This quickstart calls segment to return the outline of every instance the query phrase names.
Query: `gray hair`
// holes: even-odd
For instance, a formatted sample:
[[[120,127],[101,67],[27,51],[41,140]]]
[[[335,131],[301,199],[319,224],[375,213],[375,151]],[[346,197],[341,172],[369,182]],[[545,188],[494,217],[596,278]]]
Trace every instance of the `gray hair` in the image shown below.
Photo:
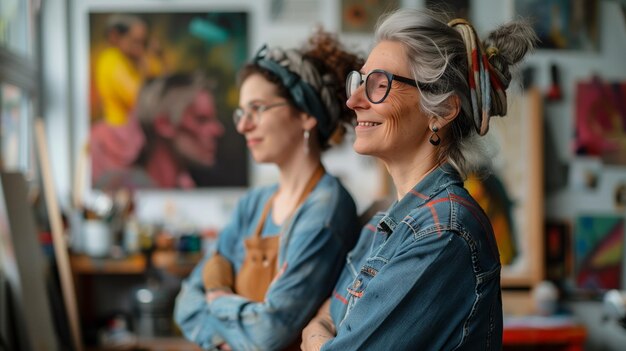
[[[142,88],[138,96],[137,100],[135,113],[140,123],[145,127],[150,127],[153,121],[160,115],[166,115],[173,123],[178,124],[185,110],[193,100],[197,92],[203,90],[212,92],[213,88],[212,82],[208,81],[204,75],[199,73],[193,74],[175,74],[163,77],[159,77],[147,82]]]
[[[414,79],[427,85],[428,89],[421,90],[420,108],[428,115],[437,118],[448,115],[452,107],[449,103],[451,95],[457,95],[461,102],[461,110],[450,126],[450,140],[440,145],[439,152],[440,160],[448,162],[464,177],[491,161],[485,144],[480,138],[475,123],[468,75],[470,70],[468,64],[467,45],[462,35],[455,29],[448,25],[448,21],[440,15],[427,11],[403,8],[389,14],[381,19],[377,25],[375,36],[376,43],[383,41],[392,41],[401,43],[406,50],[407,59]],[[513,21],[499,28],[490,35],[485,46],[496,49],[497,54],[489,55],[489,70],[503,79],[502,90],[507,89],[511,76],[509,67],[520,61],[526,53],[534,47],[536,37],[530,26],[525,21]],[[489,117],[506,111],[494,111],[490,105],[485,109]],[[485,92],[492,96],[497,94],[492,86],[491,92]],[[506,94],[501,91],[500,95],[506,99]],[[482,51],[480,43],[476,37],[478,44]]]

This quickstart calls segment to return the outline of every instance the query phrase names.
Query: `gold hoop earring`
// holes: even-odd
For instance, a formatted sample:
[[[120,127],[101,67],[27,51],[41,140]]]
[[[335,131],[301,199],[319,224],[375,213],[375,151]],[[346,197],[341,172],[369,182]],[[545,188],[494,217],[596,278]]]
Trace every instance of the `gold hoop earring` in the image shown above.
[[[429,141],[433,146],[437,146],[441,143],[441,139],[437,133],[439,129],[438,128],[437,126],[433,126],[431,129],[433,133],[429,139]]]

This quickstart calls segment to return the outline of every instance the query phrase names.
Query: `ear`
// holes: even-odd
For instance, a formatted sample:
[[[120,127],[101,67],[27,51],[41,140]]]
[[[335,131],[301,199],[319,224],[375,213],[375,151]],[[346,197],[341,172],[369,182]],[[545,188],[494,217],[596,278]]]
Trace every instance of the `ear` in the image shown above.
[[[314,129],[318,122],[316,118],[304,112],[300,114],[300,118],[302,122],[302,125],[303,129],[311,131],[313,129]]]
[[[457,94],[453,94],[447,98],[443,103],[448,107],[448,113],[445,115],[438,118],[432,118],[430,124],[431,130],[434,125],[440,130],[452,122],[459,114],[461,110],[461,101]]]
[[[154,129],[157,135],[166,138],[172,138],[176,132],[176,128],[168,116],[163,114],[160,114],[154,119],[153,124]]]

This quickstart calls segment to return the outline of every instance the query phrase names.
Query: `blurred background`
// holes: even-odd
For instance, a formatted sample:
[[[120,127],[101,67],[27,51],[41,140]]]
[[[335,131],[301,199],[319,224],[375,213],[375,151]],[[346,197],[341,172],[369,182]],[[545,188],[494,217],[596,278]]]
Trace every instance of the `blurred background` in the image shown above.
[[[509,114],[505,119],[493,119],[489,142],[498,153],[489,179],[469,178],[466,185],[492,219],[504,268],[502,281],[505,315],[505,350],[624,350],[626,346],[626,255],[624,249],[626,207],[626,1],[618,0],[361,0],[0,0],[0,350],[99,350],[110,349],[197,350],[183,339],[172,322],[171,309],[182,279],[214,243],[239,197],[248,187],[272,183],[278,175],[274,167],[252,163],[242,137],[236,133],[231,116],[238,103],[236,72],[264,44],[289,47],[300,45],[318,25],[337,33],[346,46],[366,55],[371,47],[373,29],[379,15],[399,7],[434,8],[471,21],[482,38],[502,22],[522,17],[531,21],[541,40],[538,50],[521,65],[509,94]],[[193,137],[213,142],[175,153],[185,163],[185,181],[166,182],[142,168],[153,143],[136,97],[139,86],[170,73],[192,78],[201,77],[212,92],[215,112],[212,133]],[[352,151],[350,131],[345,143],[324,155],[326,168],[341,179],[356,200],[359,213],[393,192],[382,165]],[[119,23],[141,24],[128,37],[118,34]],[[110,97],[120,92],[130,107],[125,110]],[[195,157],[197,149],[211,158]]]

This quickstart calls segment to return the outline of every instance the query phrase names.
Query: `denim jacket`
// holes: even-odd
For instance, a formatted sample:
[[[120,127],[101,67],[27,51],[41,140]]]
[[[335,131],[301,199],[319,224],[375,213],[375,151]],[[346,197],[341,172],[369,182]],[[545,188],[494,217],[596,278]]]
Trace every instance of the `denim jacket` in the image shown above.
[[[209,255],[201,262],[184,281],[176,302],[174,317],[185,337],[199,345],[204,349],[212,350],[224,341],[235,350],[278,350],[286,347],[299,337],[303,328],[331,292],[340,272],[347,253],[354,245],[358,237],[358,228],[355,205],[350,195],[336,178],[326,174],[294,214],[291,220],[284,224],[279,250],[278,265],[281,269],[280,275],[270,286],[262,303],[251,301],[238,295],[230,295],[217,298],[209,305],[206,301],[202,278],[202,267]],[[277,189],[275,185],[252,190],[240,200],[228,225],[221,231],[218,239],[217,250],[232,263],[235,272],[240,271],[245,255],[244,240],[252,234],[260,218],[263,206]]]
[[[462,180],[450,165],[443,165],[429,174],[399,201],[393,204],[387,213],[378,213],[363,229],[358,243],[348,255],[346,264],[333,293],[331,304],[331,315],[337,330],[337,336],[325,344],[322,350],[500,350],[502,342],[502,314],[499,255],[491,225],[484,212],[463,187]]]

